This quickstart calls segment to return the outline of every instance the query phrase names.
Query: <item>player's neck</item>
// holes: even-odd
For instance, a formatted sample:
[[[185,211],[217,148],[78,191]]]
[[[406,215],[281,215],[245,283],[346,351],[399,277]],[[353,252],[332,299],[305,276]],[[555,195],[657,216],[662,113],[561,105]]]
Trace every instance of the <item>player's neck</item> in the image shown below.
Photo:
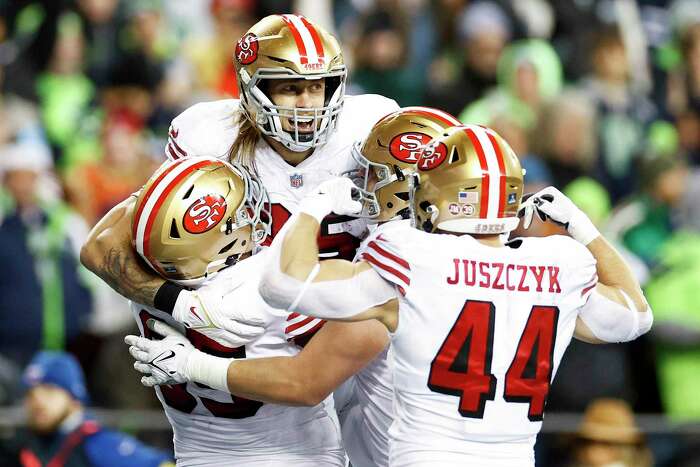
[[[504,243],[500,235],[472,235],[478,242],[484,245],[491,247],[503,247]]]
[[[286,162],[292,166],[296,166],[303,161],[312,154],[313,148],[307,150],[303,152],[294,152],[287,148],[281,143],[271,138],[265,138],[268,143]]]

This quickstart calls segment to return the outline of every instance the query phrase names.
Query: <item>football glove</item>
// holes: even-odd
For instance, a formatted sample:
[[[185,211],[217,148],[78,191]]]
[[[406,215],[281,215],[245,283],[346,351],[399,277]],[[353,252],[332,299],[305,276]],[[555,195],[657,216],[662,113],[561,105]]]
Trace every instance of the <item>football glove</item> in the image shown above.
[[[300,211],[310,215],[317,219],[320,224],[326,215],[333,213],[340,215],[349,215],[358,214],[362,209],[362,203],[359,202],[360,196],[360,192],[355,185],[349,178],[341,177],[336,177],[320,184],[315,192],[305,197],[300,203]]]
[[[187,359],[192,352],[196,351],[192,345],[183,335],[163,322],[154,320],[148,320],[148,326],[155,332],[166,337],[161,340],[153,340],[133,335],[126,336],[124,340],[129,346],[129,352],[135,360],[134,368],[142,374],[141,383],[148,387],[165,384],[175,384],[184,383],[189,380],[186,374],[187,364]]]
[[[531,224],[534,213],[537,213],[541,220],[545,221],[549,219],[565,228],[571,237],[584,245],[588,244],[601,234],[585,213],[578,208],[568,197],[555,188],[550,186],[530,196],[524,196],[518,214],[523,220],[523,228],[528,229]]]
[[[214,290],[210,290],[205,286],[195,291],[181,291],[173,311],[172,315],[175,320],[225,346],[234,348],[239,347],[251,342],[264,333],[265,329],[265,321],[260,317],[254,316],[246,309],[241,309],[241,307],[225,306],[223,296]]]

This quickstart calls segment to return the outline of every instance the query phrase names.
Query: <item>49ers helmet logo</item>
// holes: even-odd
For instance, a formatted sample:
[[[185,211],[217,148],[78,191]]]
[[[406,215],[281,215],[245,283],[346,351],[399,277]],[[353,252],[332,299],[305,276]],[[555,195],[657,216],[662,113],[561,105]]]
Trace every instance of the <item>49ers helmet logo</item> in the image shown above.
[[[393,137],[389,145],[389,151],[392,156],[401,162],[410,163],[416,163],[424,146],[431,140],[431,137],[425,134],[416,132],[404,132]]]
[[[417,165],[418,169],[425,171],[434,169],[442,164],[447,159],[447,148],[444,143],[441,142],[436,144],[434,143],[430,144],[424,148]]]
[[[237,41],[235,51],[235,55],[238,62],[242,65],[248,65],[254,62],[257,58],[259,45],[257,36],[253,33],[247,33]]]
[[[208,231],[218,224],[225,215],[227,206],[223,197],[216,194],[210,194],[197,199],[189,208],[186,212],[183,221],[184,228],[190,233],[195,234],[200,234]]]

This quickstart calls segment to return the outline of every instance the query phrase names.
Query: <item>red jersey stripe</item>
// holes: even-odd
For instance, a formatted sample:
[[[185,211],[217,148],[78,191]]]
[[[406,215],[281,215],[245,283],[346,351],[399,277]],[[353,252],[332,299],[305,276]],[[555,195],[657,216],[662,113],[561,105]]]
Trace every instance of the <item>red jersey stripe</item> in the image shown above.
[[[392,253],[386,250],[377,244],[376,241],[373,240],[368,243],[368,247],[373,249],[381,255],[393,261],[397,264],[401,266],[410,271],[410,266],[408,262]]]
[[[285,328],[285,333],[289,333],[293,332],[293,331],[313,322],[316,318],[314,318],[308,317],[308,318],[293,324]]]
[[[361,259],[362,259],[370,263],[383,270],[387,273],[393,276],[397,279],[404,283],[406,286],[410,286],[410,278],[401,272],[394,268],[378,260],[367,252],[366,252],[361,255]]]

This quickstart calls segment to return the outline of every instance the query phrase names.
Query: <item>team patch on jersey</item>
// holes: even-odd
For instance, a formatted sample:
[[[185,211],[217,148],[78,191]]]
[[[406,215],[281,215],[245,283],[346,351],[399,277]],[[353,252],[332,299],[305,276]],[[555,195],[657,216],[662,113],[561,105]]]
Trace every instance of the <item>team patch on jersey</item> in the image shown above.
[[[389,152],[393,157],[402,162],[411,163],[415,163],[419,159],[421,149],[431,140],[431,137],[425,134],[416,132],[406,132],[395,136],[391,141],[389,145]]]
[[[303,175],[301,174],[294,174],[290,175],[290,186],[293,188],[299,188],[303,186]]]
[[[187,211],[183,219],[183,226],[189,232],[195,234],[200,234],[208,231],[218,224],[222,219],[226,212],[227,204],[222,196],[215,194],[210,194],[201,197],[194,202]]]
[[[441,165],[447,159],[447,148],[444,143],[435,144],[433,143],[425,147],[419,160],[417,163],[418,168],[424,171],[432,170]]]
[[[257,59],[259,46],[257,36],[253,33],[248,33],[240,38],[236,44],[235,55],[238,62],[243,65],[248,65],[252,63]]]

